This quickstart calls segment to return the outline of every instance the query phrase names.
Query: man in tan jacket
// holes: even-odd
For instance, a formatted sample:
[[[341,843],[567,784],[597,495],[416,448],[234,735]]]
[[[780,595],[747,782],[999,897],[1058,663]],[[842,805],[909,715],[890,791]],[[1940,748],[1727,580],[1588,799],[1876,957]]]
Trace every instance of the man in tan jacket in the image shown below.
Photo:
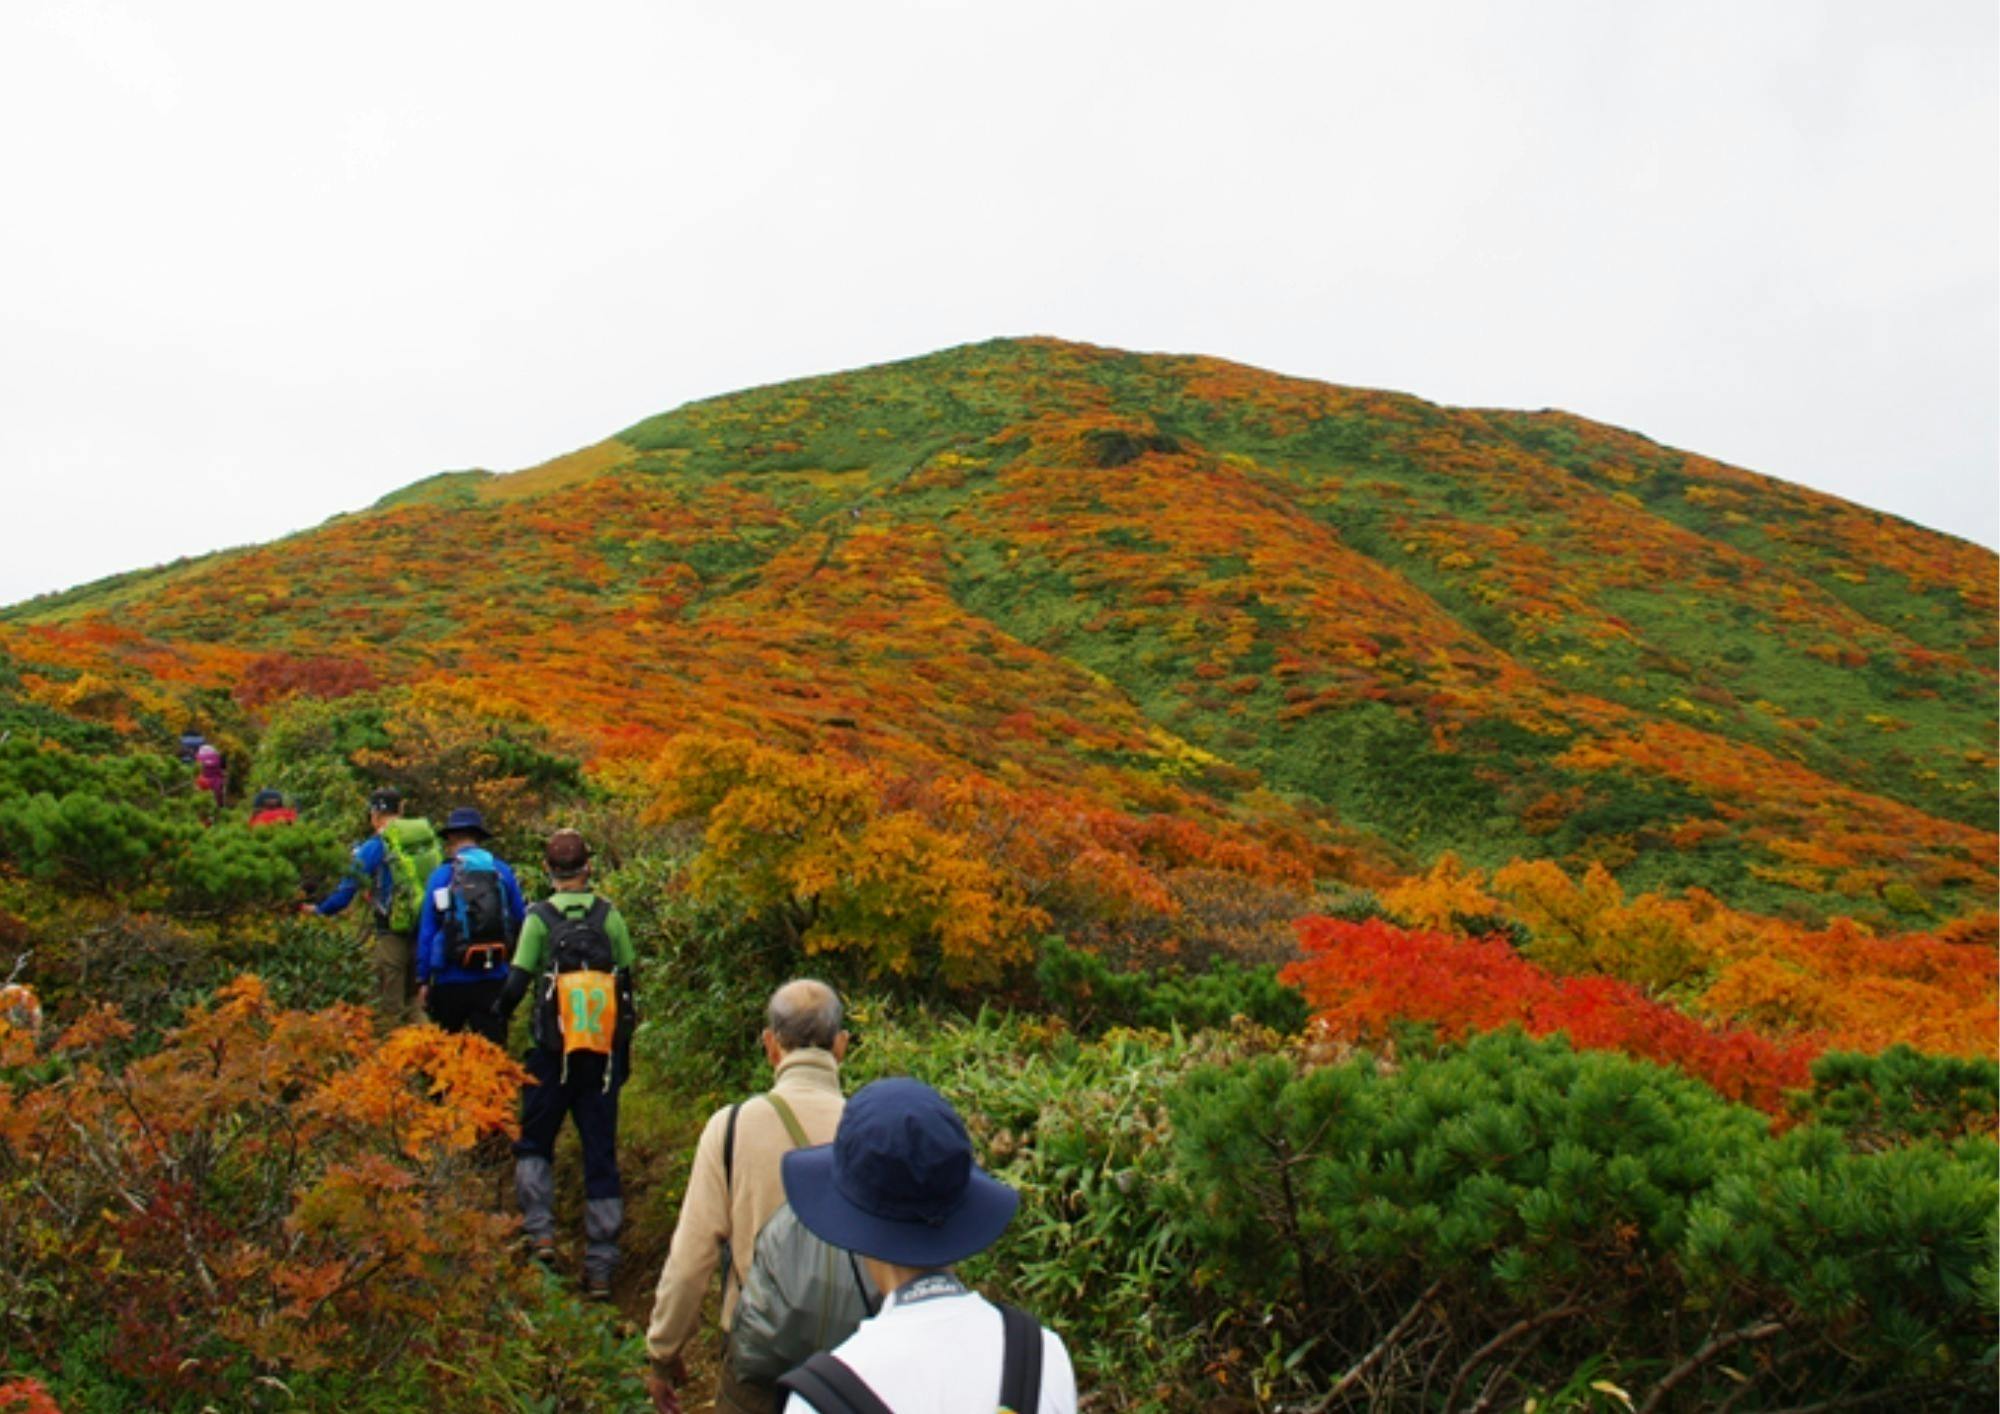
[[[751,1263],[757,1232],[785,1201],[780,1161],[788,1150],[831,1142],[844,1106],[838,1068],[847,1046],[839,994],[823,982],[802,979],[786,983],[771,996],[761,1043],[775,1073],[771,1092],[714,1112],[701,1134],[668,1257],[659,1281],[647,1338],[648,1390],[659,1414],[680,1414],[679,1389],[688,1379],[682,1353],[699,1328],[704,1294],[723,1250],[728,1252],[720,1319],[726,1336]],[[732,1377],[726,1356],[715,1406],[716,1414],[777,1414],[783,1392],[743,1384]]]

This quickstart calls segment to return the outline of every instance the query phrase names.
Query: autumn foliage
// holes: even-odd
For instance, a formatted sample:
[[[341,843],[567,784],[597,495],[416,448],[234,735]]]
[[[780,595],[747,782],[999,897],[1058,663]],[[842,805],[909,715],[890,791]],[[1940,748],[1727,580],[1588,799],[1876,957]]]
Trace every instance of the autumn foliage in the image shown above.
[[[1527,958],[1555,975],[1615,978],[1723,1023],[1781,1039],[1808,1033],[1835,1049],[1874,1052],[1899,1042],[1945,1054],[1982,1055],[1993,1051],[1995,1008],[2000,1005],[2000,962],[1976,915],[1935,933],[1879,935],[1850,919],[1836,919],[1822,928],[1734,910],[1706,891],[1628,896],[1610,872],[1595,864],[1574,877],[1550,861],[1515,861],[1488,875],[1447,855],[1428,871],[1382,893],[1382,904],[1394,918],[1416,927],[1476,938],[1504,923],[1517,931]]]
[[[642,423],[574,457],[511,477],[438,478],[290,540],[23,606],[0,631],[28,701],[132,733],[225,690],[249,708],[445,683],[492,716],[537,723],[585,761],[647,760],[680,734],[749,734],[778,749],[815,752],[830,738],[898,776],[973,771],[1016,792],[1058,794],[1075,807],[1285,830],[1309,845],[1319,874],[1372,883],[1451,849],[1491,870],[1512,857],[1607,869],[1630,888],[1704,888],[1742,909],[1922,930],[1994,906],[1994,567],[1987,551],[1572,416],[1464,412],[1389,393],[1308,383],[1210,359],[1139,357],[1052,340],[1002,341],[699,403]],[[476,587],[438,544],[483,546]]]
[[[61,1414],[60,1408],[39,1381],[28,1379],[24,1380],[10,1380],[0,1384],[0,1414]]]
[[[1502,1407],[1623,1361],[1669,1402],[1958,1396],[1991,1318],[1969,1295],[1990,1188],[1996,953],[1995,562],[1986,550],[1562,413],[1473,412],[1225,364],[1025,339],[697,402],[529,472],[436,476],[304,534],[74,590],[0,612],[0,966],[22,961],[48,1023],[0,1023],[0,1347],[0,1406],[39,1410],[102,1365],[113,1405],[335,1407],[394,1383],[383,1407],[627,1408],[616,1378],[578,1393],[583,1354],[505,1262],[505,1199],[478,1154],[510,1122],[518,1072],[484,1043],[411,1028],[377,1039],[343,999],[366,994],[365,960],[295,903],[328,883],[375,787],[395,784],[420,814],[479,806],[516,862],[553,823],[584,825],[650,975],[675,983],[634,1044],[691,1092],[725,1076],[772,969],[808,965],[934,1002],[1023,1001],[1026,1056],[959,1066],[1042,1216],[1023,1279],[1133,1377],[1107,1409],[1187,1397],[1328,1408],[1336,1379],[1387,1407]],[[287,793],[303,822],[255,832],[196,793],[171,744],[191,725],[227,751],[236,787]],[[1243,1051],[1264,1060],[1173,1101],[1152,1061]],[[1032,1073],[1107,1027],[1103,1067],[1072,1087]],[[534,1390],[455,1387],[526,1353],[550,1374]],[[918,1064],[976,1052],[986,1021],[928,1037]],[[1660,1194],[1709,1186],[1683,1233]],[[580,1344],[637,1370],[594,1325]]]
[[[1402,929],[1378,920],[1353,923],[1310,917],[1299,924],[1305,958],[1286,970],[1286,978],[1303,990],[1318,1019],[1339,1036],[1364,1040],[1388,1040],[1395,1022],[1426,1023],[1447,1041],[1515,1025],[1537,1037],[1562,1032],[1580,1049],[1613,1051],[1681,1068],[1707,1082],[1722,1095],[1778,1114],[1786,1091],[1805,1086],[1818,1046],[1807,1042],[1776,1043],[1749,1032],[1708,1027],[1612,978],[1559,978],[1524,960],[1507,943]]]
[[[259,979],[247,975],[193,1011],[156,1052],[122,1062],[114,1054],[131,1028],[107,1008],[88,1013],[54,1040],[51,1056],[69,1071],[65,1083],[0,1087],[0,1282],[10,1347],[60,1366],[83,1330],[115,1332],[105,1356],[115,1374],[162,1401],[183,1396],[224,1400],[256,1379],[380,1371],[429,1351],[465,1359],[470,1344],[500,1339],[489,1312],[517,1283],[506,1255],[511,1223],[480,1199],[471,1155],[479,1138],[509,1131],[523,1072],[481,1039],[414,1027],[378,1043],[363,1012],[342,1006],[311,1014],[277,1010]]]

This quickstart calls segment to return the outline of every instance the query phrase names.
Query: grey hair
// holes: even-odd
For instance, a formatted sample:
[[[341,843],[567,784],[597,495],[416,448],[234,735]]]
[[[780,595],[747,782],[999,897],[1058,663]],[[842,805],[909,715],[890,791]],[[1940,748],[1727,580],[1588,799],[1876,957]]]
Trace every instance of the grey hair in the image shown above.
[[[771,996],[767,1010],[767,1025],[780,1049],[787,1052],[804,1047],[831,1049],[842,1028],[843,1014],[841,999],[834,987],[814,979],[794,979],[779,987]]]

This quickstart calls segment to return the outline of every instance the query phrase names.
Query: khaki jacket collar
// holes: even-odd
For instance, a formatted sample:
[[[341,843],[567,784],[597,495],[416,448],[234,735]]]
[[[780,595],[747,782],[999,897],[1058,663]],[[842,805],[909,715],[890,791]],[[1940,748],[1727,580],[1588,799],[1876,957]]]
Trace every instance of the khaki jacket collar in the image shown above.
[[[797,1088],[827,1092],[837,1095],[841,1092],[838,1063],[829,1051],[814,1047],[801,1047],[783,1055],[775,1069],[773,1089],[786,1090]]]

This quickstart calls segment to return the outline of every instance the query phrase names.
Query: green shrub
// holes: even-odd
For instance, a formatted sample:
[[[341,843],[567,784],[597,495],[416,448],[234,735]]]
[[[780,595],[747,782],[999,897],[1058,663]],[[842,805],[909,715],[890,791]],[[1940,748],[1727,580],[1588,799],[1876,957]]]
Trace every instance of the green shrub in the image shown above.
[[[893,1025],[861,998],[849,1082],[909,1073],[935,1084],[965,1116],[983,1165],[1022,1193],[1021,1210],[1000,1243],[966,1267],[981,1288],[1022,1302],[1061,1332],[1099,1409],[1164,1411],[1198,1407],[1504,1408],[1613,1406],[1613,1386],[1661,1409],[1764,1408],[1861,1399],[1907,1407],[1981,1407],[1992,1402],[1994,1145],[1978,1138],[1855,1154],[1841,1130],[1812,1124],[1774,1138],[1767,1119],[1666,1068],[1504,1033],[1395,1063],[1359,1054],[1325,1064],[1322,1041],[1288,1042],[1241,1022],[1233,1032],[1108,1031],[1094,1040],[1051,1020],[988,1012],[971,1019],[900,1009]]]
[[[679,860],[662,852],[637,854],[603,876],[601,886],[625,914],[639,957],[638,1025],[634,1039],[634,1067],[648,1076],[648,1086],[702,1111],[733,1101],[769,1082],[757,1040],[771,991],[799,965],[793,953],[735,910],[690,899],[678,886]]]
[[[44,742],[0,741],[0,864],[27,878],[63,890],[116,898],[138,909],[168,907],[181,915],[216,917],[293,902],[300,898],[302,881],[330,877],[341,868],[342,852],[327,832],[305,824],[255,829],[233,819],[209,826],[202,816],[209,799],[189,789],[190,774],[183,765],[155,755],[85,755]]]
[[[349,927],[331,927],[321,920],[293,916],[280,918],[273,927],[233,941],[223,947],[222,955],[231,972],[254,972],[264,980],[276,1006],[296,1010],[318,1010],[337,1003],[370,1004],[376,995],[370,944]]]
[[[1309,1012],[1302,995],[1279,981],[1275,965],[1244,967],[1225,960],[1206,972],[1190,975],[1178,967],[1150,972],[1117,972],[1095,955],[1072,948],[1059,937],[1044,940],[1035,973],[1045,1009],[1083,1030],[1094,1031],[1113,1026],[1196,1029],[1228,1026],[1236,1016],[1285,1033],[1303,1028]]]
[[[1802,1103],[1801,1114],[1842,1133],[1855,1148],[1874,1150],[1899,1145],[1923,1138],[1954,1140],[1970,1135],[1992,1133],[1996,1113],[2000,1113],[2000,1066],[1991,1059],[1927,1055],[1901,1044],[1875,1056],[1836,1052],[1824,1055],[1813,1065],[1813,1089]]]
[[[1995,1155],[1990,1142],[1853,1155],[1833,1132],[1809,1128],[1773,1141],[1762,1118],[1670,1070],[1506,1033],[1385,1073],[1367,1059],[1301,1071],[1281,1058],[1196,1073],[1170,1102],[1194,1239],[1241,1311],[1268,1310],[1296,1360],[1297,1394],[1334,1384],[1387,1409],[1533,1396],[1588,1360],[1678,1407],[1709,1407],[1748,1382],[1772,1404],[1810,1397],[1988,1398],[1992,1328],[1977,1282],[1991,1261]]]
[[[1208,1312],[1190,1282],[1200,1259],[1185,1230],[1185,1197],[1174,1173],[1165,1099],[1178,1076],[1195,1062],[1270,1044],[1267,1038],[1207,1036],[1197,1042],[1158,1033],[1115,1031],[1084,1041],[1059,1023],[986,1012],[972,1021],[903,1012],[895,1025],[878,1026],[874,1005],[864,999],[854,1007],[859,1041],[845,1069],[851,1086],[894,1073],[918,1076],[941,1091],[965,1118],[982,1165],[1021,1192],[1021,1208],[996,1247],[963,1265],[964,1274],[983,1291],[1021,1303],[1063,1334],[1083,1388],[1097,1391],[1100,1407],[1168,1410],[1198,1407],[1186,1397],[1206,1361]]]

